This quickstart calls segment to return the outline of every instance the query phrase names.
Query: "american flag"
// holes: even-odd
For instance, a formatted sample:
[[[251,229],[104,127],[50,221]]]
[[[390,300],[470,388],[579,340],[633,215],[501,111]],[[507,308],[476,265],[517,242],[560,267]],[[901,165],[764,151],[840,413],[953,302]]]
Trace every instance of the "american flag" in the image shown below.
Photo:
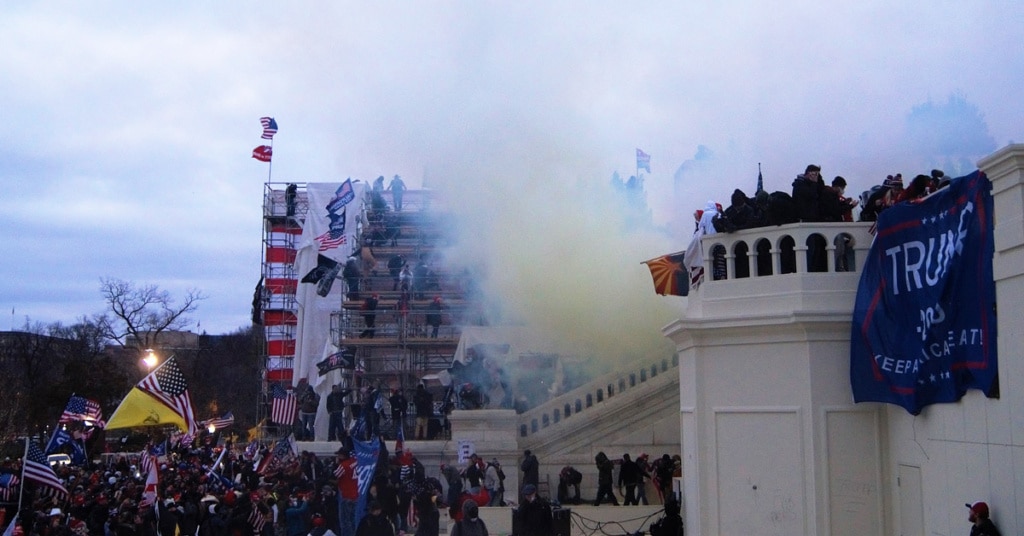
[[[254,533],[257,535],[261,533],[266,522],[265,516],[260,510],[257,504],[253,504],[251,512],[249,515],[248,520],[253,529]]]
[[[171,357],[139,383],[138,387],[144,391],[152,395],[165,404],[183,418],[188,427],[187,434],[195,434],[198,430],[191,400],[185,378],[178,367],[173,357]]]
[[[294,460],[297,454],[297,447],[295,444],[294,434],[290,434],[289,436],[278,440],[259,462],[257,472],[264,475],[272,473]]]
[[[272,139],[278,130],[278,126],[275,119],[271,117],[261,117],[260,121],[263,128],[263,132],[261,136],[262,139]]]
[[[637,169],[645,169],[649,173],[651,173],[650,162],[650,155],[641,150],[642,149],[637,148],[636,151],[637,165]]]
[[[147,474],[155,463],[155,457],[150,453],[148,448],[145,448],[140,455],[139,470],[141,474]]]
[[[207,428],[212,424],[215,430],[219,430],[225,428],[234,424],[233,412],[229,412],[221,417],[216,417],[199,423],[203,428]]]
[[[327,231],[315,239],[320,243],[318,250],[320,253],[337,247],[346,243],[346,235],[342,234],[335,238],[331,236],[331,231]]]
[[[86,421],[95,422],[99,427],[103,428],[102,413],[100,405],[95,401],[78,396],[72,395],[69,400],[65,409],[59,419],[59,423],[68,423],[82,421]]]
[[[271,387],[272,406],[271,407],[271,421],[279,424],[291,426],[294,423],[298,409],[296,398],[293,391],[286,391],[280,384],[274,383]]]
[[[15,492],[20,481],[17,475],[10,473],[0,474],[0,500],[7,502],[12,501],[13,497],[15,497]]]
[[[25,479],[41,484],[45,487],[43,494],[45,495],[63,498],[67,497],[68,492],[47,462],[46,457],[40,448],[35,444],[30,442],[28,448],[23,469]]]

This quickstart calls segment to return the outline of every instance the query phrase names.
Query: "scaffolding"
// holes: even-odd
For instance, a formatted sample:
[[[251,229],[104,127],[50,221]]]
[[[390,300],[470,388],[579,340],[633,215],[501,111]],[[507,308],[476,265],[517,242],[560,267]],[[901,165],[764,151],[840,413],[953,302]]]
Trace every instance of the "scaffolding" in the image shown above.
[[[363,264],[358,293],[345,288],[344,299],[330,315],[330,340],[352,364],[342,369],[349,386],[356,390],[370,385],[402,391],[408,395],[424,377],[448,369],[461,335],[461,326],[478,323],[475,307],[465,299],[472,284],[468,272],[453,270],[434,255],[438,248],[447,245],[445,227],[450,224],[442,204],[435,202],[428,190],[406,190],[402,213],[389,210],[390,193],[379,195],[368,191],[366,195],[379,197],[367,199],[357,227],[357,255]],[[270,384],[277,382],[289,389],[293,377],[299,318],[296,294],[301,276],[295,269],[297,247],[308,210],[307,183],[269,183],[265,185],[263,215],[264,225],[262,274],[263,282],[259,300],[264,339],[263,399],[260,405],[260,418],[268,415]],[[399,276],[388,269],[388,262],[400,257],[411,274],[415,273],[414,283],[403,288]],[[372,313],[365,309],[366,298],[376,294],[378,306]],[[440,310],[430,304],[440,303]]]

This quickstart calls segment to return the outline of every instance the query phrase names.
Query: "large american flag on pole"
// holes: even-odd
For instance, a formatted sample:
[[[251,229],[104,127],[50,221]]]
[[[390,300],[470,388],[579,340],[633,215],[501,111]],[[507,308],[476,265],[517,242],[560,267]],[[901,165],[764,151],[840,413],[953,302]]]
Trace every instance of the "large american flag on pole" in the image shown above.
[[[46,457],[40,448],[29,441],[23,468],[25,480],[30,480],[44,486],[43,494],[45,495],[63,498],[67,497],[68,492],[47,462]]]
[[[285,390],[280,384],[275,383],[271,385],[271,396],[272,400],[271,409],[271,421],[275,423],[289,426],[294,423],[298,409],[297,400],[293,392]]]
[[[72,394],[58,422],[61,423],[68,423],[82,421],[90,421],[96,423],[97,426],[103,428],[102,411],[98,402],[78,396]]]
[[[186,380],[172,356],[159,367],[143,379],[138,385],[140,389],[150,394],[165,404],[184,419],[188,427],[187,434],[196,434],[198,430],[191,400],[187,387]]]

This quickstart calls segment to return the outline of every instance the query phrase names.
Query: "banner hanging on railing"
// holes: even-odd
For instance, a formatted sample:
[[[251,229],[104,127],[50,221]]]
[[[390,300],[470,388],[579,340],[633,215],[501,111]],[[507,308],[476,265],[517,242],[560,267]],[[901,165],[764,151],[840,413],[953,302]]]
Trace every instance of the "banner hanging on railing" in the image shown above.
[[[928,404],[958,401],[970,388],[982,390],[989,397],[998,396],[995,311],[995,293],[992,264],[994,248],[991,184],[981,171],[951,181],[950,185],[920,202],[898,204],[879,214],[877,234],[862,271],[852,323],[850,374],[855,402],[873,401],[897,404],[916,416]]]

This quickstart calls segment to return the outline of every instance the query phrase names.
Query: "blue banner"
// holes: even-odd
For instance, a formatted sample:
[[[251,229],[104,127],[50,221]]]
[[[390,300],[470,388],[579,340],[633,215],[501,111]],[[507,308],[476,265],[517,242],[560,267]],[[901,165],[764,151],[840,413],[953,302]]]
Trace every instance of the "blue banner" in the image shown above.
[[[73,442],[71,435],[64,428],[57,428],[51,437],[44,452],[47,455],[61,451],[64,446]]]
[[[353,438],[354,452],[356,463],[357,484],[359,496],[356,507],[355,526],[358,527],[359,523],[367,512],[370,489],[380,453],[381,447],[380,437],[375,435],[370,441],[363,441]]]
[[[982,390],[987,396],[998,396],[995,303],[992,262],[994,253],[991,184],[982,172],[959,178],[923,201],[900,203],[880,213],[876,234],[861,275],[852,322],[850,369],[852,393],[856,402],[874,401],[897,404],[916,416],[926,404],[957,402],[970,388]]]

